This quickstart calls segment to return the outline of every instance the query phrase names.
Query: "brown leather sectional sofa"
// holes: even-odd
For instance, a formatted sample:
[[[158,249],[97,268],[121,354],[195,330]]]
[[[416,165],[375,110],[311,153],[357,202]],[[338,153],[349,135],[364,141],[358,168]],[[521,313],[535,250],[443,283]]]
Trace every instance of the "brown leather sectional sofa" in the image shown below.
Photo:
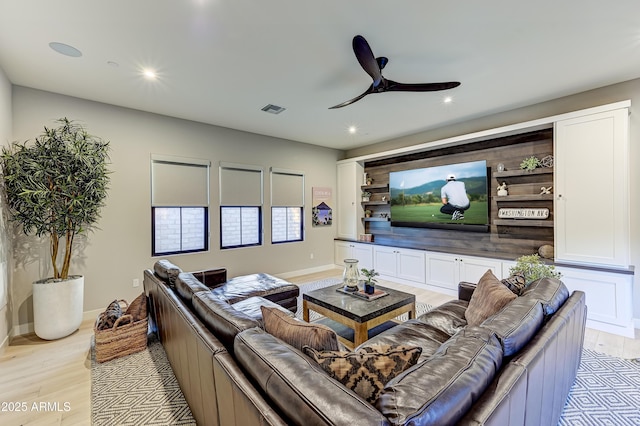
[[[476,285],[460,283],[458,300],[447,303],[419,317],[385,331],[364,344],[385,343],[421,346],[423,350],[419,363],[388,383],[375,407],[327,375],[317,364],[297,350],[265,332],[261,327],[260,304],[282,307],[277,302],[287,298],[267,292],[262,297],[253,295],[231,304],[222,300],[193,274],[179,273],[176,267],[163,262],[145,273],[144,285],[150,300],[151,314],[174,371],[198,424],[215,425],[385,425],[441,425],[452,424],[475,425],[556,425],[579,365],[584,335],[586,312],[584,292],[570,294],[560,281],[545,279],[531,285],[526,292],[479,326],[468,326],[463,315]]]

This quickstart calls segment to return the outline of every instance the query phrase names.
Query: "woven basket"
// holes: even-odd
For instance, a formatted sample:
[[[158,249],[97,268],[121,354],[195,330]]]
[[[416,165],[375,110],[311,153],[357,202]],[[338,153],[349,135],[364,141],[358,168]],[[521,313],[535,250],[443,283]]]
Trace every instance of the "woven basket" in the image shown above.
[[[97,325],[101,318],[105,313],[104,312],[99,315],[94,326],[95,340],[95,354],[97,362],[103,362],[144,350],[147,346],[148,318],[133,322],[133,317],[129,314],[123,315],[117,319],[111,329],[101,330],[97,330]]]

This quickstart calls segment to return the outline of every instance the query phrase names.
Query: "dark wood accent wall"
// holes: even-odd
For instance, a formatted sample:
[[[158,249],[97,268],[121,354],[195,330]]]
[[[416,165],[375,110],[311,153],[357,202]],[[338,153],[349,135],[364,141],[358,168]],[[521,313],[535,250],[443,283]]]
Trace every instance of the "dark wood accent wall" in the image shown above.
[[[503,163],[506,171],[519,170],[523,159],[532,156],[542,159],[553,152],[553,132],[551,128],[537,131],[464,145],[421,152],[394,158],[379,160],[365,163],[365,171],[373,180],[373,186],[389,184],[389,172],[410,169],[481,160],[487,160],[490,189],[490,232],[476,232],[423,228],[392,227],[389,221],[376,219],[390,210],[389,204],[369,205],[364,207],[373,211],[374,220],[365,220],[365,232],[373,234],[375,243],[396,246],[466,254],[514,258],[524,254],[536,253],[540,245],[553,244],[553,196],[530,199],[525,196],[539,194],[542,186],[548,187],[553,185],[553,173],[545,173],[511,177],[494,177],[497,165]],[[500,206],[509,207],[542,207],[550,209],[550,218],[537,226],[496,225]],[[509,195],[522,195],[525,200],[513,199],[506,203],[497,196],[497,188],[503,181],[507,181]],[[372,201],[379,201],[384,194],[388,197],[388,193],[373,189]]]

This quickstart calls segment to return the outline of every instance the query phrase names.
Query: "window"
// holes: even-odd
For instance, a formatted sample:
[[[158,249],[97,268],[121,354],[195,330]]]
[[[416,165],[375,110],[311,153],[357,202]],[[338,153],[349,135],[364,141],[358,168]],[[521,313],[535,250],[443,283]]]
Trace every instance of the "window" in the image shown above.
[[[272,168],[271,173],[271,215],[272,243],[283,243],[288,242],[303,241],[304,194],[304,174],[301,172]]]
[[[152,155],[151,165],[152,221],[152,256],[158,256],[172,254],[208,251],[209,232],[208,221],[209,193],[209,161],[168,156]]]
[[[261,245],[262,239],[263,171],[261,167],[227,163],[220,163],[220,231],[221,249],[225,249]]]

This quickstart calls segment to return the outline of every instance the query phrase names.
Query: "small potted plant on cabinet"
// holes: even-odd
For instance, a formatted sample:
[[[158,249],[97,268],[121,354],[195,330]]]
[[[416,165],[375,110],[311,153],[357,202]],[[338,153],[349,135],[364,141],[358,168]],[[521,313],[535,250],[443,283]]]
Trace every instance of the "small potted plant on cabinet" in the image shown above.
[[[364,202],[369,202],[371,197],[372,193],[367,191],[362,191],[361,195],[363,203]]]
[[[0,161],[3,182],[11,219],[21,226],[22,233],[48,237],[53,276],[33,283],[33,311],[35,332],[41,339],[50,340],[65,337],[78,329],[82,320],[84,277],[80,275],[70,275],[69,271],[74,247],[74,237],[89,230],[101,218],[99,213],[107,194],[109,180],[108,161],[109,142],[88,134],[83,127],[65,118],[57,120],[58,127],[49,129],[45,127],[44,132],[32,142],[15,142],[1,150]],[[63,249],[64,253],[60,261],[58,254]]]
[[[364,213],[365,213],[365,218],[370,218],[372,214],[372,210],[367,209]]]
[[[366,294],[374,294],[375,290],[375,285],[378,281],[374,277],[381,275],[373,269],[362,268],[361,271],[365,277],[364,284],[364,290]]]
[[[533,282],[541,278],[561,278],[561,273],[555,270],[555,266],[545,264],[538,254],[526,255],[516,258],[516,265],[508,270],[512,276],[517,274],[524,276],[525,284],[527,286]]]

